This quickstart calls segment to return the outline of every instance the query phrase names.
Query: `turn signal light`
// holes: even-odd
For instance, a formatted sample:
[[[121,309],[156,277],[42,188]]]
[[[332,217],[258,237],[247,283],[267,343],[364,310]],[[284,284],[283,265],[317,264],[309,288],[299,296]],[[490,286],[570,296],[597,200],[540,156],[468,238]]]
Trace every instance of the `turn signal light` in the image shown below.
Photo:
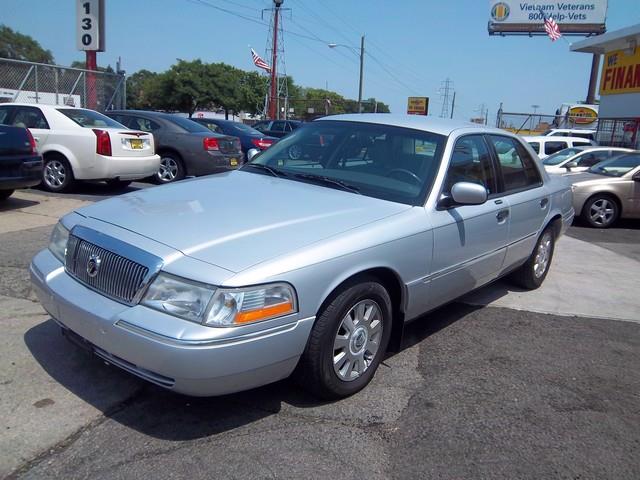
[[[112,154],[110,135],[109,135],[108,131],[99,129],[92,129],[95,134],[97,138],[96,149],[96,153],[102,155],[107,156],[111,156]]]
[[[235,319],[235,323],[241,324],[279,316],[294,312],[295,310],[293,304],[290,302],[281,303],[252,310],[242,311],[237,314]]]
[[[207,137],[203,139],[203,145],[204,149],[208,151],[213,150],[219,150],[219,144],[217,139],[215,138]]]

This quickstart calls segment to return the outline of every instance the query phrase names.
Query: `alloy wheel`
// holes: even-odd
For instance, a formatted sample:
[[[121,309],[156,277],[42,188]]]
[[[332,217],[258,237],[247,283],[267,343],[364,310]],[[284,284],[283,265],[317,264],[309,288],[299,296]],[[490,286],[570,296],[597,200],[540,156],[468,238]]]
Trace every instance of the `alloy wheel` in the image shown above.
[[[179,168],[177,162],[173,158],[169,157],[162,157],[157,175],[159,180],[166,183],[174,181],[177,177]]]
[[[46,184],[52,189],[56,190],[61,188],[64,184],[67,177],[67,173],[64,165],[61,161],[57,160],[51,160],[45,164],[43,178]]]
[[[382,312],[378,304],[374,300],[366,299],[359,302],[351,308],[343,318],[338,328],[334,339],[333,352],[333,363],[334,371],[339,378],[344,381],[351,381],[357,379],[369,368],[379,349],[383,331],[383,323]]]
[[[613,221],[615,214],[615,206],[610,199],[601,198],[594,201],[589,208],[589,216],[593,224],[600,226],[605,226],[609,224]]]
[[[539,241],[533,266],[534,271],[534,275],[538,278],[542,277],[548,268],[552,250],[552,239],[551,232],[545,232]]]

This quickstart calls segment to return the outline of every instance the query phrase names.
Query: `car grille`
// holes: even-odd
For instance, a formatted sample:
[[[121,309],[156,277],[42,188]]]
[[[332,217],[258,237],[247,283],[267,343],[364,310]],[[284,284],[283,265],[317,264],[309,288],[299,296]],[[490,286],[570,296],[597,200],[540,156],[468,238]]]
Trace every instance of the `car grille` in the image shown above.
[[[70,234],[67,247],[66,264],[66,269],[68,273],[82,283],[102,294],[122,303],[133,304],[136,295],[142,286],[145,278],[148,273],[148,268],[124,257]],[[100,260],[99,267],[93,277],[89,274],[89,263],[91,258]]]

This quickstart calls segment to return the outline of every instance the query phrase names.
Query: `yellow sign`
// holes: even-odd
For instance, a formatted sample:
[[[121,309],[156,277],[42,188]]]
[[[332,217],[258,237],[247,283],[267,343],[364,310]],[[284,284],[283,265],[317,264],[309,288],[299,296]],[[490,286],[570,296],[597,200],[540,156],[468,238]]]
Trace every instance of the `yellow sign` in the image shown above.
[[[589,124],[593,123],[597,118],[598,112],[591,108],[587,107],[580,106],[570,108],[568,115],[571,120],[574,124],[582,125]]]
[[[628,54],[623,50],[613,51],[606,54],[600,82],[600,94],[604,95],[628,93],[640,93],[640,48],[635,48],[634,54]]]
[[[407,113],[417,115],[427,115],[428,111],[428,107],[429,99],[428,97],[408,97],[408,106]]]

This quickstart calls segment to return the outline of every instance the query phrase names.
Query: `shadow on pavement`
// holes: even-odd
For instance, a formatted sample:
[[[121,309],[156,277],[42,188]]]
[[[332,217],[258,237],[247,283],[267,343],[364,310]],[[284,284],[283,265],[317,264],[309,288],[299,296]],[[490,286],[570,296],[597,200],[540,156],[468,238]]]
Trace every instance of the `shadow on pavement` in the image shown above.
[[[29,207],[40,204],[40,202],[22,199],[12,196],[5,200],[0,202],[0,212],[15,210]]]
[[[330,403],[321,401],[302,390],[289,379],[248,391],[220,397],[199,398],[180,395],[148,383],[124,372],[115,367],[106,366],[101,360],[68,342],[61,334],[59,326],[52,320],[47,320],[26,332],[24,339],[26,345],[36,360],[51,377],[79,398],[99,409],[108,417],[126,427],[156,438],[173,441],[193,440],[225,432],[271,416],[280,412],[284,404],[303,409],[318,407]],[[464,317],[479,308],[460,304],[451,304],[407,324],[402,349],[409,348]]]

